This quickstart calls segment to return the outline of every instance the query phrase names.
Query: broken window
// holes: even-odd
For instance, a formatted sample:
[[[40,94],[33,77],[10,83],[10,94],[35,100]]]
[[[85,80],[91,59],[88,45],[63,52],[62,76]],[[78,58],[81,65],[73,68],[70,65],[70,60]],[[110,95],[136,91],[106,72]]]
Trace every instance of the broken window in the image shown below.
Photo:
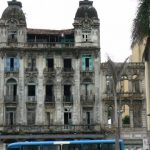
[[[127,105],[123,105],[122,108],[123,113],[122,114],[122,123],[124,127],[127,126],[127,128],[130,124],[130,113],[129,106]]]
[[[15,125],[16,123],[16,110],[13,108],[6,108],[6,125]]]
[[[139,93],[140,91],[140,87],[139,80],[133,80],[132,83],[132,88],[134,93]]]
[[[113,93],[113,83],[112,76],[106,76],[106,93],[110,94]]]
[[[71,71],[72,67],[72,64],[71,59],[67,58],[68,59],[64,59],[64,71]]]
[[[28,96],[35,96],[35,85],[28,85]]]
[[[114,121],[113,108],[112,106],[108,106],[107,111],[108,112],[107,115],[108,120],[108,124],[111,128],[111,124],[112,125]]]
[[[35,123],[35,109],[28,109],[27,112],[27,124],[30,125],[34,125]]]

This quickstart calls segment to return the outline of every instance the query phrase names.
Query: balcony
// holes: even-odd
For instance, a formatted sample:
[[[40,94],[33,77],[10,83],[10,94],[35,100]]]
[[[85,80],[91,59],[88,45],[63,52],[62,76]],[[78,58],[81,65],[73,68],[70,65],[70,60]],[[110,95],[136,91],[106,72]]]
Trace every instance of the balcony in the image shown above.
[[[35,42],[31,41],[27,41],[29,42],[26,44],[27,47],[32,48],[70,48],[74,47],[74,42],[69,41],[67,42],[68,41],[64,42],[49,42],[39,41]]]
[[[69,96],[64,95],[63,98],[63,104],[66,105],[73,105],[73,96],[71,95],[67,95]]]
[[[73,76],[74,75],[74,71],[72,67],[70,68],[63,68],[62,71],[62,75],[65,76]]]
[[[4,71],[5,77],[15,76],[18,77],[19,75],[19,68],[8,68],[10,69],[6,68],[5,69]]]
[[[5,105],[7,105],[16,106],[18,102],[18,96],[16,95],[17,96],[13,96],[5,95],[4,97],[4,101]]]
[[[95,95],[81,95],[80,98],[82,106],[87,106],[85,107],[93,106],[95,102]]]
[[[89,125],[91,124],[87,125],[82,124],[80,125],[68,125],[70,124],[64,125],[58,125],[53,124],[49,125],[12,125],[0,126],[0,131],[1,131],[6,134],[10,134],[8,135],[15,133],[22,134],[23,136],[23,133],[26,134],[32,133],[33,135],[34,133],[37,134],[43,133],[48,134],[46,133],[50,134],[54,133],[52,134],[61,133],[59,134],[65,133],[63,134],[68,133],[66,134],[71,133],[75,133],[77,132],[86,133],[84,134],[89,133],[96,133],[101,131],[101,126],[99,125]]]
[[[117,94],[117,99],[122,100],[129,100],[127,99],[136,100],[143,100],[144,98],[144,94],[141,92],[120,92],[118,93]],[[103,100],[113,100],[113,93],[109,93],[111,92],[107,93],[104,93],[103,96]]]
[[[94,74],[94,69],[91,70],[90,68],[85,68],[85,70],[82,70],[81,68],[80,72],[81,76],[85,77],[88,76],[93,76]]]
[[[45,107],[55,107],[55,96],[50,96],[46,95],[45,98]]]
[[[55,76],[56,72],[57,71],[53,68],[49,68],[48,67],[44,68],[43,72],[44,76],[50,75]]]
[[[33,107],[37,104],[36,96],[28,96],[26,101],[26,105],[29,107],[32,106],[30,107],[34,106]]]
[[[25,68],[25,73],[31,73],[29,72],[34,73],[38,73],[38,69],[34,67],[33,68],[27,67],[29,68]]]

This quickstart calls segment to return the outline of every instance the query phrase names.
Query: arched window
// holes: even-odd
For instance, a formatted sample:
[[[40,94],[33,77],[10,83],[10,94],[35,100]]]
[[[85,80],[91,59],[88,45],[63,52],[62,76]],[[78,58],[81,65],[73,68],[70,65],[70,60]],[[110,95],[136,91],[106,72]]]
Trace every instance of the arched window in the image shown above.
[[[6,100],[15,101],[17,100],[17,83],[15,79],[12,78],[8,80],[6,84]]]

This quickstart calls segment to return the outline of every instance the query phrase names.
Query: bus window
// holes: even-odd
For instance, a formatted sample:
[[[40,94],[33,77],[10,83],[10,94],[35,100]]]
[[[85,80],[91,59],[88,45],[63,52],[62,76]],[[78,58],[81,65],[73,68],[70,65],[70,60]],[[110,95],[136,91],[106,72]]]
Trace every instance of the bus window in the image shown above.
[[[100,148],[100,144],[84,144],[83,146],[83,150],[102,150]]]
[[[20,150],[20,147],[16,148],[18,147],[13,147],[15,148],[9,148],[6,150]]]
[[[40,145],[23,145],[22,148],[22,150],[40,150]]]
[[[79,144],[68,144],[70,145],[66,144],[64,145],[62,145],[62,150],[81,150],[80,146],[81,147]]]
[[[43,145],[43,149],[41,150],[61,150],[60,145]]]
[[[108,143],[106,144],[102,144],[102,150],[115,150],[115,144]]]

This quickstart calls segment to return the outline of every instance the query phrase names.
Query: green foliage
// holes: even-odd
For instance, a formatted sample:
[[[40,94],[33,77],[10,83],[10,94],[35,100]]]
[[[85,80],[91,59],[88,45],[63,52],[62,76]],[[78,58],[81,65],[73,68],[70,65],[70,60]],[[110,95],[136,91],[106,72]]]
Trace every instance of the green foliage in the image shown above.
[[[130,118],[127,114],[122,120],[123,124],[130,124]]]
[[[138,5],[136,17],[133,22],[132,33],[132,45],[130,46],[134,46],[134,44],[138,42],[138,43],[142,42],[143,38],[149,35],[149,31],[150,31],[149,27],[150,19],[149,21],[150,17],[149,18],[150,14],[150,0],[139,0],[139,5]]]

